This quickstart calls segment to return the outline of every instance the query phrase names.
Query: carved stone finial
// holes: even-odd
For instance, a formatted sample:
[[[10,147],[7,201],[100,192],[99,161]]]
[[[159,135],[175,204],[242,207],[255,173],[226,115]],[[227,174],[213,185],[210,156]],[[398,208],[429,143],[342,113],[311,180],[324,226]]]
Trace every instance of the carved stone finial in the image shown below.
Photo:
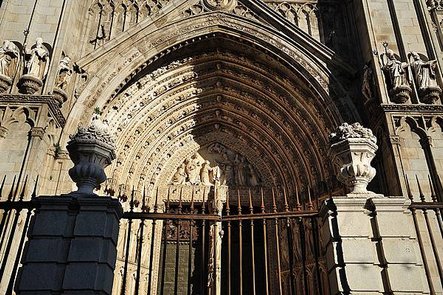
[[[339,166],[340,171],[336,178],[352,190],[350,195],[375,194],[367,190],[368,183],[373,179],[376,174],[376,170],[370,164],[378,148],[376,144],[376,138],[370,129],[363,127],[360,123],[355,123],[351,125],[347,123],[343,123],[336,131],[330,135],[330,141],[331,145],[330,149],[333,162]]]
[[[69,174],[72,179],[77,185],[78,189],[76,193],[90,195],[94,194],[93,190],[106,180],[106,176],[103,169],[110,164],[112,160],[116,158],[115,151],[116,147],[114,141],[108,132],[106,124],[101,121],[99,114],[95,114],[89,127],[79,127],[77,133],[71,136],[67,146],[70,158],[74,163],[74,167],[69,170]]]

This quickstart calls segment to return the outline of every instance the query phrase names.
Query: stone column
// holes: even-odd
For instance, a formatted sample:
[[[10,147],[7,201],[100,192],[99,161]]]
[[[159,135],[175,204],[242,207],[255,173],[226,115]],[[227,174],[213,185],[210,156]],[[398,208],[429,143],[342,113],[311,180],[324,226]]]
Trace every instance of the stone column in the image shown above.
[[[106,179],[103,169],[115,158],[114,145],[102,124],[96,120],[87,128],[80,128],[68,144],[69,154],[75,165],[69,172],[70,176],[77,183],[78,191],[58,197],[40,197],[35,200],[40,205],[34,215],[28,235],[29,239],[22,260],[23,265],[20,270],[15,289],[17,294],[111,294],[116,257],[119,222],[122,212],[121,204],[115,199],[108,197],[100,197],[94,194],[93,190]]]

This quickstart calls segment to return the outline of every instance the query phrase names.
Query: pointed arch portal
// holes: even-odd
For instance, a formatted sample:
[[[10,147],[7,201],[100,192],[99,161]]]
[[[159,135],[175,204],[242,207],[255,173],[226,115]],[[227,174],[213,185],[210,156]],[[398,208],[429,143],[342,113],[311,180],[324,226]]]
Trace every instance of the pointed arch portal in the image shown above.
[[[141,30],[129,38],[92,53],[82,60],[83,67],[97,68],[97,72],[74,107],[67,125],[74,126],[78,117],[85,123],[94,107],[99,107],[117,140],[117,159],[107,173],[112,180],[108,183],[115,191],[135,187],[140,191],[144,187],[150,192],[158,186],[176,183],[193,183],[189,173],[199,174],[197,182],[202,181],[200,172],[188,172],[192,158],[197,162],[199,171],[208,160],[209,176],[214,183],[216,173],[223,184],[234,186],[281,186],[291,195],[308,187],[314,187],[331,177],[333,169],[327,155],[328,133],[342,121],[332,96],[337,96],[337,88],[329,89],[329,75],[324,63],[317,60],[312,48],[303,48],[299,44],[282,39],[277,32],[221,12],[214,12],[175,22],[145,36]],[[128,54],[121,54],[124,47]],[[110,68],[118,68],[113,73]],[[112,58],[112,67],[108,64]]]

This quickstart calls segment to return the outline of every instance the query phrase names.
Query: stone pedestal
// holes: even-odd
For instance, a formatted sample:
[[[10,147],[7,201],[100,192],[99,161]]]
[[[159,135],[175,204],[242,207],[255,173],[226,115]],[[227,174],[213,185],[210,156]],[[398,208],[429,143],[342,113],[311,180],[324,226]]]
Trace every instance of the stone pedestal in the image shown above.
[[[39,197],[38,201],[41,205],[32,220],[29,234],[29,239],[22,261],[23,265],[20,271],[16,287],[16,294],[111,294],[116,255],[116,248],[119,222],[122,212],[120,203],[116,200],[106,197],[96,197],[76,198],[69,195],[59,197]]]
[[[323,219],[321,229],[322,245],[326,248],[327,258],[327,263],[332,294],[430,294],[426,281],[425,273],[414,228],[412,216],[407,208],[408,204],[403,198],[371,198],[370,194],[365,198],[336,197],[327,201],[321,212]]]

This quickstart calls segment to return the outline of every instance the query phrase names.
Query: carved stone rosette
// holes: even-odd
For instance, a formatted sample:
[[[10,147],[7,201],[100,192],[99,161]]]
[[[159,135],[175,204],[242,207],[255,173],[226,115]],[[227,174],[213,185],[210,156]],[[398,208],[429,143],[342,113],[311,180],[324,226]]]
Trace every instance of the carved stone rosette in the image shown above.
[[[43,83],[40,79],[35,77],[32,75],[28,75],[26,74],[21,77],[18,84],[19,84],[19,89],[21,93],[26,94],[34,94],[40,90],[43,85]]]
[[[70,158],[74,163],[74,167],[69,170],[69,174],[71,178],[76,184],[78,188],[77,193],[89,195],[94,195],[93,190],[97,188],[100,184],[106,180],[106,176],[103,169],[108,166],[115,157],[115,145],[113,140],[103,127],[103,123],[99,123],[96,118],[88,128],[80,127],[75,135],[70,136],[71,139],[68,143],[67,148]]]
[[[350,195],[369,194],[375,194],[367,190],[368,183],[373,179],[376,174],[376,170],[371,166],[371,162],[378,148],[376,144],[376,139],[371,130],[363,127],[358,122],[351,125],[344,123],[335,132],[331,134],[330,139],[331,145],[330,150],[333,162],[340,168],[337,179],[345,184],[351,190]]]
[[[4,93],[5,92],[11,87],[12,83],[12,79],[7,76],[0,74],[0,93]]]

